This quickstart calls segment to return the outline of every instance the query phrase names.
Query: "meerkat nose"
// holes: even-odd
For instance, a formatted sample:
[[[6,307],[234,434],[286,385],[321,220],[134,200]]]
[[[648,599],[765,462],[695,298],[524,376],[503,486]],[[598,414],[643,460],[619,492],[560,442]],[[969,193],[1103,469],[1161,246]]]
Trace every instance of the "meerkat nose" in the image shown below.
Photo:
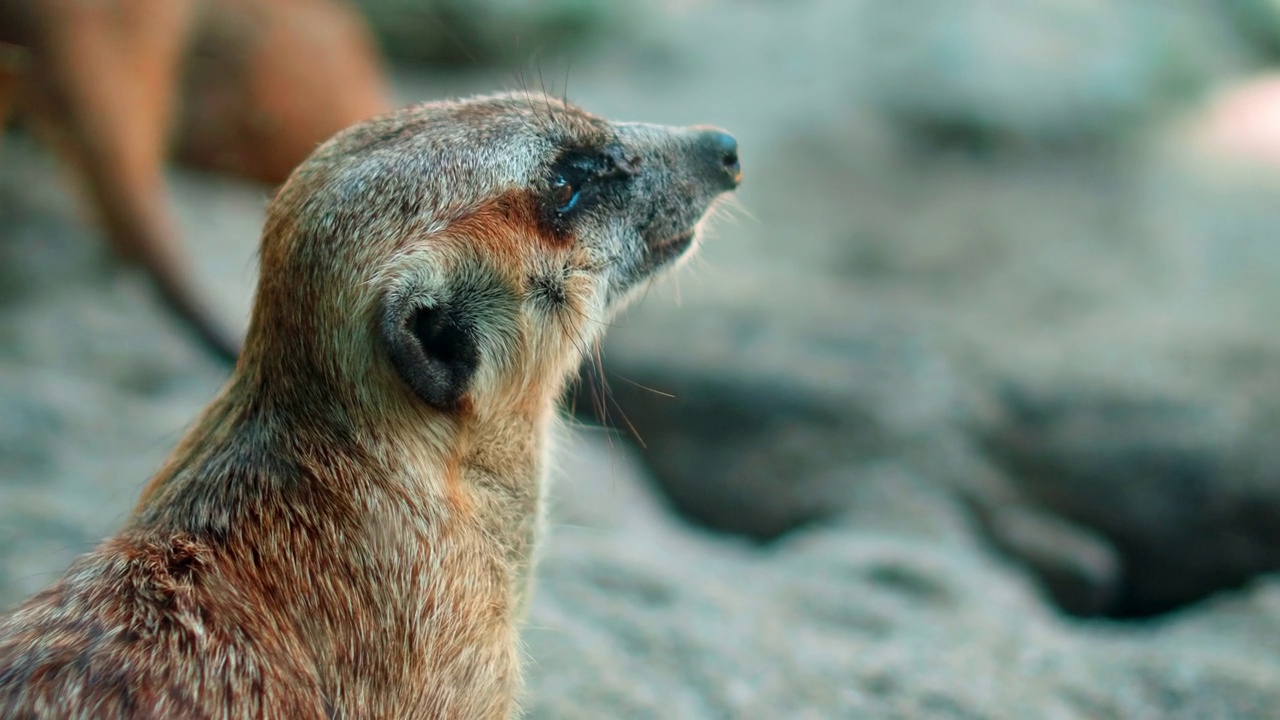
[[[740,184],[742,177],[737,141],[732,135],[715,128],[709,128],[701,131],[698,143],[707,154],[713,166],[712,171],[724,190],[733,190]]]

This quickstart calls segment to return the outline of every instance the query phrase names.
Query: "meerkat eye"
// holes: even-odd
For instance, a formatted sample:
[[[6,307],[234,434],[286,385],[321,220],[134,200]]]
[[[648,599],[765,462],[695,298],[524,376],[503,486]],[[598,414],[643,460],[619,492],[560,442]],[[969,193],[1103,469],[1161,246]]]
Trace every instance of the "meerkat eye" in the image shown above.
[[[580,191],[574,184],[569,182],[563,175],[557,175],[552,184],[552,199],[557,213],[563,214],[569,212],[577,205],[580,195]]]

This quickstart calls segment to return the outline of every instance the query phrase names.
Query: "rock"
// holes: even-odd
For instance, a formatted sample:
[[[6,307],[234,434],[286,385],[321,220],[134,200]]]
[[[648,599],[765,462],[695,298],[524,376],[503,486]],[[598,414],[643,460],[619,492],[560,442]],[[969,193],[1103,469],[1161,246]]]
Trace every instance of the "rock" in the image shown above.
[[[1087,617],[1113,613],[1118,604],[1122,567],[1116,550],[1106,538],[1089,528],[1066,520],[1052,511],[1041,509],[1023,501],[1018,503],[971,503],[985,537],[996,549],[1019,562],[1032,572],[1058,607],[1070,614]]]
[[[909,452],[951,448],[941,437],[951,429],[948,416],[957,414],[960,390],[943,361],[918,339],[884,326],[836,327],[824,336],[779,324],[762,324],[754,312],[723,308],[713,311],[703,308],[700,316],[679,323],[657,313],[639,313],[606,347],[608,393],[612,399],[605,420],[634,434],[652,450],[645,455],[668,496],[681,511],[711,528],[766,539],[842,511],[848,506],[849,484],[830,481],[827,471],[846,471]],[[593,415],[596,407],[579,401],[578,408]],[[582,382],[587,389],[601,381],[598,375]]]
[[[1094,387],[1066,386],[1009,389],[1008,414],[987,433],[987,445],[1019,480],[1022,489],[1053,510],[1108,537],[1119,553],[1124,569],[1119,614],[1160,613],[1280,567],[1280,452],[1269,437],[1277,414],[1249,417],[1232,411],[1222,399],[1176,399]]]
[[[588,505],[597,522],[588,531],[574,525],[558,528],[549,540],[526,638],[531,658],[527,704],[530,718],[833,718],[1140,718],[1265,718],[1279,699],[1280,645],[1250,637],[1270,638],[1280,624],[1280,587],[1262,585],[1237,598],[1146,629],[1061,621],[1030,584],[984,552],[956,499],[936,485],[886,467],[855,487],[854,516],[794,531],[765,549],[679,526],[642,484],[644,475],[621,455],[595,440],[593,450],[572,437],[569,452],[583,461],[557,479],[555,498],[562,508]],[[621,501],[601,508],[600,484],[614,488]],[[637,543],[637,527],[650,528]]]
[[[1077,3],[1058,0],[973,0],[962,2],[915,0],[895,3],[864,3],[864,14],[852,28],[859,35],[860,67],[867,73],[870,102],[896,120],[938,140],[995,138],[1056,143],[1111,138],[1150,118],[1167,103],[1191,95],[1222,70],[1224,22],[1190,2]]]
[[[1120,569],[1113,550],[1102,538],[1059,517],[1040,512],[976,452],[961,429],[977,411],[973,393],[923,340],[895,327],[852,321],[824,322],[820,313],[808,312],[808,321],[822,330],[791,322],[761,323],[761,315],[750,308],[703,308],[695,318],[683,320],[657,312],[639,312],[606,345],[609,406],[603,415],[599,403],[578,403],[583,415],[608,421],[644,444],[643,457],[668,500],[687,518],[710,529],[767,541],[812,523],[820,523],[855,511],[860,484],[887,462],[904,465],[968,502],[994,545],[1032,568],[1063,607],[1080,614],[1099,614],[1114,608]],[[588,366],[584,387],[600,387],[601,376]]]

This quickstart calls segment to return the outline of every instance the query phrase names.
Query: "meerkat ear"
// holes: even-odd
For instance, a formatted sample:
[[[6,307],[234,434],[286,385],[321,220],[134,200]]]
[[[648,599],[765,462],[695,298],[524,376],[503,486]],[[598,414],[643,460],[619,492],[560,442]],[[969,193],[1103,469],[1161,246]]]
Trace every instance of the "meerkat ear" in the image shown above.
[[[466,393],[477,370],[480,354],[473,323],[466,312],[451,304],[419,300],[415,301],[391,301],[385,311],[382,330],[395,369],[419,397],[438,410],[451,411]]]

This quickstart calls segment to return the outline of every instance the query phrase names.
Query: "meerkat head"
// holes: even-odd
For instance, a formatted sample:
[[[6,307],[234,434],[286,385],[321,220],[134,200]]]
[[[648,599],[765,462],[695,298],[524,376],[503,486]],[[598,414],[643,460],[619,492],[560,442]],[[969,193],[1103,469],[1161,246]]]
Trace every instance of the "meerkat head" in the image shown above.
[[[241,370],[258,369],[263,391],[312,398],[344,415],[402,400],[439,412],[454,413],[524,397],[552,397],[610,318],[644,284],[688,254],[696,241],[698,225],[713,202],[741,181],[736,141],[720,129],[610,122],[554,99],[520,93],[414,106],[350,128],[320,147],[294,174],[270,205],[261,253],[261,279]]]

